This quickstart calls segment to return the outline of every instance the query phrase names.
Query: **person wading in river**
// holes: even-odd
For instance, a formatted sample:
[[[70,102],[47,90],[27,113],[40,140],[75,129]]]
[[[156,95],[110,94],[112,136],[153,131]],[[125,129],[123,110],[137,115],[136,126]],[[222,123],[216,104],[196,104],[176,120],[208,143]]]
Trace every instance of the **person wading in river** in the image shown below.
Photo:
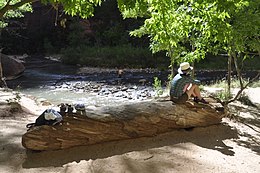
[[[201,97],[199,86],[200,82],[198,80],[194,80],[190,77],[189,72],[193,69],[188,62],[183,62],[182,64],[181,62],[179,69],[178,68],[178,73],[173,79],[171,82],[170,93],[170,98],[173,102],[181,104],[181,103],[185,103],[192,95],[194,98],[194,102],[198,103],[200,102],[206,104],[208,104],[208,102],[204,99]]]

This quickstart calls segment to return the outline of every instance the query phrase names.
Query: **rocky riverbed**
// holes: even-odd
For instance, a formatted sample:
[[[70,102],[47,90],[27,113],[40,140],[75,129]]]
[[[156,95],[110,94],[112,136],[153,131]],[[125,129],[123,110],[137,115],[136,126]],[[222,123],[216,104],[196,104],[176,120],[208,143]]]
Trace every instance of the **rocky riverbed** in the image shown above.
[[[64,65],[58,61],[54,61],[52,58],[48,58],[41,56],[30,56],[23,59],[26,69],[22,76],[16,80],[8,81],[8,86],[16,91],[39,98],[42,100],[47,100],[54,104],[58,104],[62,102],[69,103],[82,102],[88,105],[103,106],[103,105],[120,104],[126,102],[147,100],[156,97],[158,94],[153,86],[155,77],[157,77],[161,82],[162,89],[164,90],[164,95],[168,94],[167,86],[169,71],[161,71],[154,69],[120,69],[114,68],[114,69],[91,67],[85,67]],[[224,71],[197,71],[196,76],[204,84],[225,78],[226,72]],[[249,77],[254,76],[256,72],[249,72],[244,76]]]

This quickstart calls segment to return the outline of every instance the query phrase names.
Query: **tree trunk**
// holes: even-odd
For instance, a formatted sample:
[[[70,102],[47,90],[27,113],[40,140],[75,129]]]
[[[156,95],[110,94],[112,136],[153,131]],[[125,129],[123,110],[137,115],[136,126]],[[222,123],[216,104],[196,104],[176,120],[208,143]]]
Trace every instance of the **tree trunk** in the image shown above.
[[[170,60],[171,66],[171,80],[173,78],[175,74],[174,69],[174,65],[175,61],[174,60],[175,58],[173,56],[173,51],[170,47],[170,51],[168,52],[169,54],[170,59],[171,61]]]
[[[195,76],[195,64],[193,60],[192,65],[193,69],[192,70],[192,77],[194,80]]]
[[[237,58],[236,54],[233,55],[234,61],[234,63],[237,74],[238,79],[239,79],[240,84],[240,88],[241,90],[244,86],[241,73],[240,67],[239,67],[237,62]]]
[[[228,99],[230,97],[231,93],[231,78],[232,64],[232,55],[231,53],[228,57],[228,74],[227,79],[228,89],[227,93],[228,91]]]
[[[44,125],[42,126],[34,127],[22,136],[22,144],[25,148],[33,150],[52,150],[63,149],[78,146],[89,145],[111,141],[143,137],[153,136],[180,128],[187,128],[203,126],[207,126],[220,123],[222,118],[224,115],[222,111],[218,111],[211,105],[205,105],[197,104],[193,105],[190,103],[180,105],[172,104],[172,101],[151,101],[112,107],[105,107],[94,110],[88,110],[85,115],[68,114],[63,117],[63,121],[60,125],[50,126]]]

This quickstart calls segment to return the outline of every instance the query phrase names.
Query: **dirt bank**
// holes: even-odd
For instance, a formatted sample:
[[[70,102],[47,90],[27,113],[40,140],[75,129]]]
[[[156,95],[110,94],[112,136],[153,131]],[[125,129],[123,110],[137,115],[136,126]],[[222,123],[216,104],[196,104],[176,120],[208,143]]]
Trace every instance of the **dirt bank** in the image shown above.
[[[30,122],[33,122],[40,112],[46,108],[38,105],[31,99],[23,96],[21,99],[24,111],[12,116],[0,118],[0,173],[23,172],[27,173],[44,172],[64,172],[68,173],[72,172],[93,173],[150,173],[195,172],[199,173],[204,172],[241,173],[256,173],[260,172],[260,132],[260,115],[258,107],[251,107],[240,104],[235,104],[234,108],[240,112],[238,118],[231,120],[227,118],[223,119],[222,124],[203,128],[195,128],[191,130],[177,130],[151,138],[142,138],[131,140],[118,141],[83,147],[78,147],[61,151],[41,152],[36,152],[26,151],[21,144],[21,137],[26,131],[25,125]],[[4,99],[13,95],[0,90],[0,98],[1,105],[6,105]],[[251,92],[247,91],[254,96],[260,92],[260,87]],[[254,102],[260,103],[260,99],[255,98]]]

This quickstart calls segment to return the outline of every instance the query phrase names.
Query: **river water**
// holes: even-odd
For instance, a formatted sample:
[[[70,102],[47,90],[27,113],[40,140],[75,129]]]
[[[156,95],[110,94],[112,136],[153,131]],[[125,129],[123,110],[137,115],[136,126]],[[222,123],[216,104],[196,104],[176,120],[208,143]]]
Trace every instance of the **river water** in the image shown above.
[[[67,103],[71,104],[78,103],[83,103],[87,105],[99,106],[120,104],[128,102],[135,102],[150,99],[156,96],[156,92],[153,87],[154,77],[158,77],[162,82],[163,89],[165,89],[170,71],[163,71],[163,72],[153,69],[123,69],[123,74],[120,78],[118,75],[118,69],[110,69],[98,68],[82,67],[65,65],[57,61],[47,59],[42,56],[33,56],[25,59],[25,65],[26,69],[22,76],[16,80],[8,81],[7,83],[9,87],[24,94],[32,96],[39,99],[45,99],[55,105],[62,103]],[[210,83],[225,78],[226,72],[224,71],[207,71],[198,71],[196,75],[197,79],[201,80],[203,84]]]
[[[150,69],[124,69],[122,77],[118,77],[118,69],[107,69],[82,67],[65,65],[59,62],[46,59],[42,57],[33,56],[25,59],[25,65],[26,69],[22,76],[16,80],[8,81],[7,83],[9,87],[24,94],[29,95],[42,100],[45,99],[55,105],[62,103],[67,103],[71,104],[76,103],[83,103],[89,105],[99,106],[108,105],[115,105],[127,102],[134,102],[149,99],[157,95],[152,86],[155,75],[163,81],[167,81],[168,72],[161,72]]]

